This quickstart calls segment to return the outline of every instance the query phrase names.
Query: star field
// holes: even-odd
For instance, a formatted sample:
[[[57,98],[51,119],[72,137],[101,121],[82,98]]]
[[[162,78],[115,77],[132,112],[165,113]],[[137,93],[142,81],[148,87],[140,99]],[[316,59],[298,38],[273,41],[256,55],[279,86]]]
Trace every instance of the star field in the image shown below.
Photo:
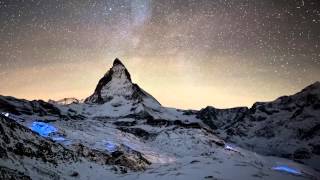
[[[132,79],[166,106],[197,109],[210,105],[218,107],[249,106],[256,101],[269,101],[279,96],[295,93],[307,85],[320,80],[320,1],[316,0],[177,0],[52,0],[0,0],[0,80],[3,84],[0,88],[0,94],[30,99],[59,99],[65,97],[74,97],[83,98],[91,94],[98,80],[108,69],[116,56],[122,60],[132,75]]]

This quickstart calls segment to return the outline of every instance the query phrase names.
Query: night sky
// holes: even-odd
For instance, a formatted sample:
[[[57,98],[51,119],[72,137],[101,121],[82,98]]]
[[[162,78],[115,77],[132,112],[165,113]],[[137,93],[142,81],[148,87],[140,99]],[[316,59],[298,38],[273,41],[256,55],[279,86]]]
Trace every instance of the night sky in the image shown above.
[[[283,95],[293,94],[308,85],[320,79],[320,0],[163,0],[18,0],[0,0],[0,94],[29,99],[59,99],[65,97],[85,98],[92,93],[99,79],[109,68],[116,57],[120,58],[127,67],[134,81],[166,106],[197,109],[210,105],[218,107],[251,106],[254,101],[269,101]]]

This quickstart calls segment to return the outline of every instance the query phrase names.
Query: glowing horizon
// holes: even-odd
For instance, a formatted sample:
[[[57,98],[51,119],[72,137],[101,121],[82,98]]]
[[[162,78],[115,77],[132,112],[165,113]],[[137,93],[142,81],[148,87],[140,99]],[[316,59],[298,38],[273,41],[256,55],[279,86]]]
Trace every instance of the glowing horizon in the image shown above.
[[[158,100],[163,106],[180,108],[185,109],[200,109],[210,105],[219,108],[224,108],[242,106],[249,106],[258,101],[271,101],[283,95],[288,95],[293,94],[299,91],[304,87],[297,89],[292,88],[289,92],[271,92],[263,96],[256,92],[256,94],[249,88],[240,88],[245,91],[248,90],[248,93],[239,91],[236,86],[231,85],[223,87],[222,81],[214,81],[217,86],[194,86],[197,77],[202,75],[202,73],[194,74],[191,78],[189,74],[179,78],[173,77],[175,73],[176,67],[168,68],[167,75],[159,76],[155,76],[162,70],[157,67],[148,69],[144,67],[138,66],[138,62],[128,63],[122,57],[121,61],[124,63],[131,75],[132,80]],[[26,69],[23,71],[15,72],[17,77],[28,77],[27,79],[34,82],[35,86],[22,87],[11,93],[13,94],[1,94],[31,100],[37,99],[48,100],[59,100],[65,98],[69,98],[73,97],[79,99],[84,99],[92,94],[99,80],[112,66],[113,59],[107,63],[96,64],[95,72],[90,68],[82,68],[85,67],[92,67],[95,63],[76,64],[76,65],[71,64],[67,65],[64,64],[64,69],[59,66],[48,72],[58,74],[44,81],[41,77],[51,77],[45,73],[49,71],[44,67],[45,71],[38,67],[36,71]],[[67,74],[61,73],[67,69],[73,69],[81,74],[71,71]],[[183,67],[180,73],[185,74],[190,68]],[[67,76],[69,76],[70,81],[60,81]],[[18,80],[13,82],[21,83]],[[16,83],[11,86],[18,86]],[[165,86],[167,87],[164,89],[160,87]],[[165,81],[169,78],[169,82]],[[200,81],[199,85],[203,85]],[[20,80],[25,82],[25,79]],[[305,83],[305,86],[310,85]],[[57,91],[52,91],[53,88]]]

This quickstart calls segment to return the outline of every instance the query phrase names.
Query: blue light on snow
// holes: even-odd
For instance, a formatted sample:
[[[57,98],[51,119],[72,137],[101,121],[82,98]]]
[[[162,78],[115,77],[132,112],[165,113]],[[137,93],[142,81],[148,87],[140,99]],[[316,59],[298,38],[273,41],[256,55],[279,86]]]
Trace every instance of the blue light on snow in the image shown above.
[[[117,149],[117,145],[110,141],[107,141],[105,146],[107,151],[111,152],[115,152]]]
[[[51,133],[57,132],[57,128],[56,128],[53,126],[43,122],[33,122],[30,128],[32,131],[36,132],[42,136],[45,137],[49,137],[47,136]]]
[[[64,141],[67,140],[63,137],[52,137],[52,140],[57,141]]]
[[[30,127],[30,129],[35,132],[36,132],[43,137],[44,137],[48,138],[49,136],[50,135],[50,137],[53,141],[57,141],[62,143],[71,144],[71,142],[66,142],[67,140],[63,137],[57,134],[56,134],[52,136],[50,134],[53,133],[54,133],[58,131],[58,129],[52,125],[48,124],[49,123],[40,122],[36,121],[35,123],[34,121]]]
[[[277,166],[272,168],[273,170],[282,171],[293,174],[298,175],[302,175],[302,172],[296,169],[288,167],[289,166],[282,165],[281,166]]]

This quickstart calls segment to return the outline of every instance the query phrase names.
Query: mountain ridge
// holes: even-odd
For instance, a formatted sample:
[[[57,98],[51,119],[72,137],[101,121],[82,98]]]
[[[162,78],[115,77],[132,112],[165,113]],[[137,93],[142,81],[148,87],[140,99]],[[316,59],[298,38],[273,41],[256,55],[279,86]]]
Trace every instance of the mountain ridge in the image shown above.
[[[320,105],[320,82],[315,82],[292,95],[279,97],[273,101],[265,102],[257,102],[250,108],[217,109],[209,106],[201,110],[197,113],[197,117],[210,127],[216,130],[217,136],[223,139],[227,142],[231,142],[243,147],[254,151],[260,153],[268,155],[275,155],[288,158],[297,161],[305,163],[317,169],[320,165],[315,159],[320,160]]]

